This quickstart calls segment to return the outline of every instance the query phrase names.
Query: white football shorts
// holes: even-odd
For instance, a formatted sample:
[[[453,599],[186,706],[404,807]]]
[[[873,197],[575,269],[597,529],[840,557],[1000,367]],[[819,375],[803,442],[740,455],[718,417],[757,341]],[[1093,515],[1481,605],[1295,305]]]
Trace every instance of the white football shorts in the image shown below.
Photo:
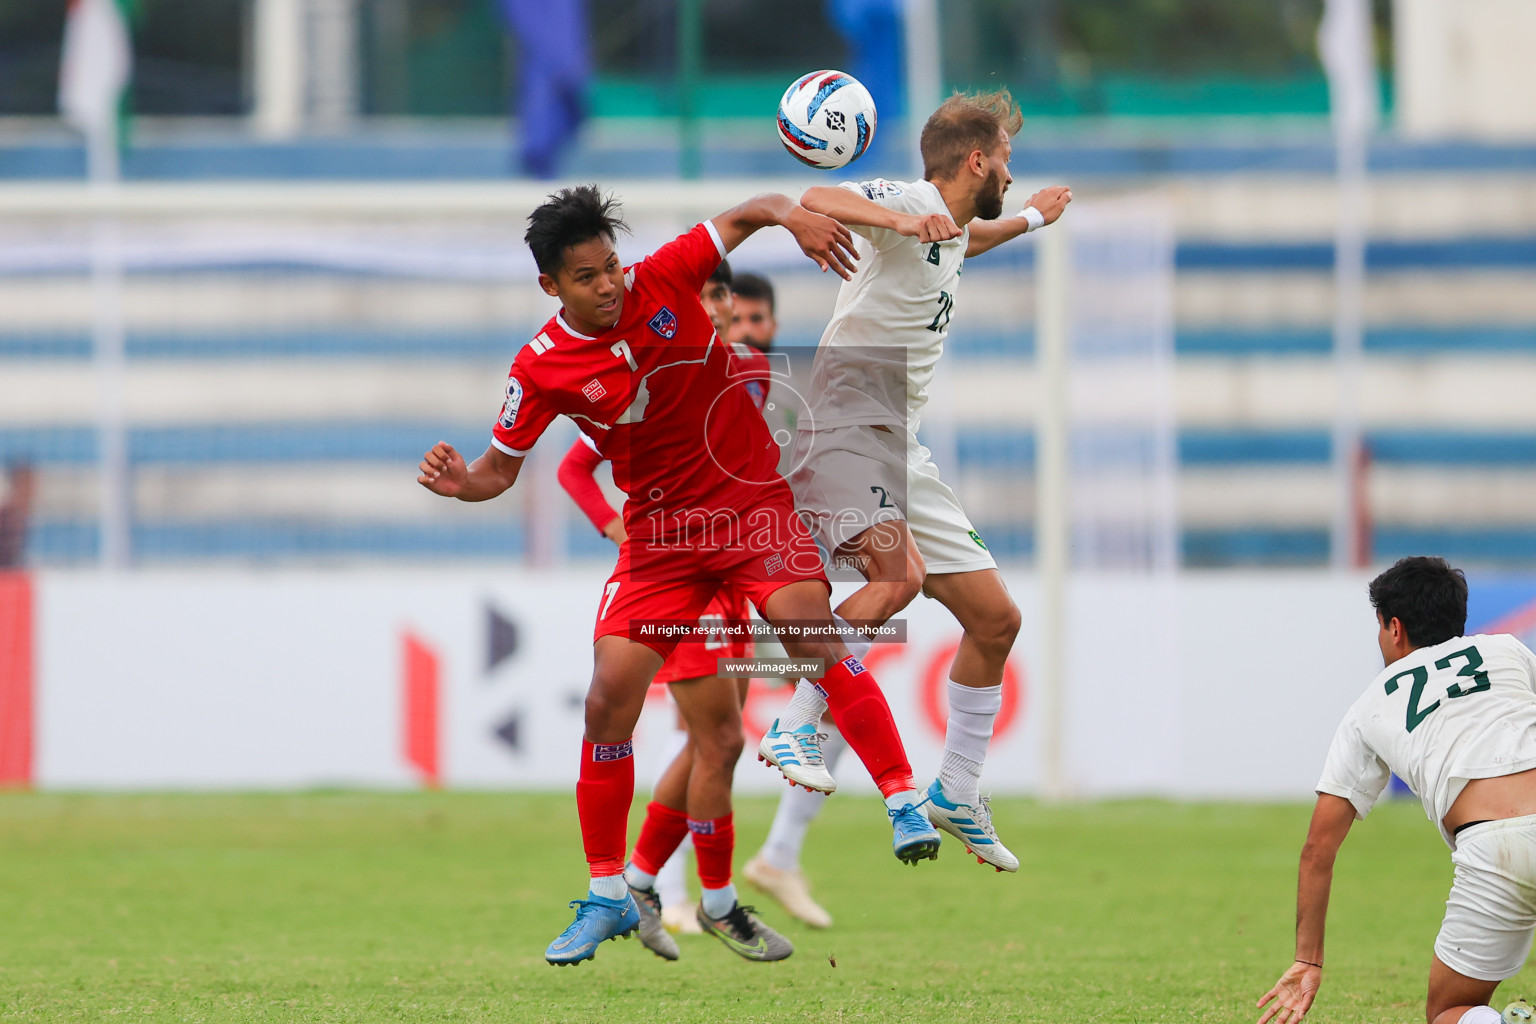
[[[1524,967],[1536,929],[1536,814],[1472,825],[1455,836],[1456,847],[1452,854],[1454,881],[1446,903],[1446,913],[1435,943],[1435,954],[1443,963],[1464,976],[1484,981],[1502,981],[1515,975]]]
[[[881,521],[905,519],[929,574],[957,573],[996,568],[996,563],[950,488],[940,480],[929,451],[905,430],[883,430],[869,424],[798,432],[789,479],[798,510],[806,514],[815,537],[829,553]]]

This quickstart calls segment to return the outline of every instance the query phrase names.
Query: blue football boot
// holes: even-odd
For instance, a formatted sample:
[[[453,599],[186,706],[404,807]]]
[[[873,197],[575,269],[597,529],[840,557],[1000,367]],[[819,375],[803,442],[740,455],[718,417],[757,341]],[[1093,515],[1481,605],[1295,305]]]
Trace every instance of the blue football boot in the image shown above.
[[[924,859],[937,860],[941,840],[939,834],[922,811],[912,804],[905,804],[899,809],[887,809],[893,828],[893,850],[898,860],[910,865]]]
[[[593,958],[598,944],[603,941],[633,935],[641,924],[639,911],[633,899],[627,892],[622,900],[605,899],[589,892],[587,899],[571,901],[569,905],[578,908],[575,920],[546,950],[547,963],[559,966],[574,964]]]

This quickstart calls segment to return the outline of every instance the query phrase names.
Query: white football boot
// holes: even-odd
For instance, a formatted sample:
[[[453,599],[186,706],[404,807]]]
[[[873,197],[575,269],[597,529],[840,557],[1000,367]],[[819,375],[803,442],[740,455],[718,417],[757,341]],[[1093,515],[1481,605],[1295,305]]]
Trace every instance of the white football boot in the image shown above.
[[[936,827],[962,842],[981,864],[992,866],[998,871],[1016,872],[1020,861],[1000,841],[992,824],[989,800],[982,796],[975,805],[952,803],[945,797],[940,780],[935,779],[928,789],[924,805],[930,822]]]
[[[760,855],[748,861],[742,869],[742,874],[752,885],[775,898],[791,916],[814,928],[823,929],[830,927],[833,922],[832,916],[811,896],[808,883],[802,872],[784,870],[767,863]]]
[[[779,732],[779,722],[776,718],[770,729],[760,742],[758,750],[758,759],[778,769],[792,785],[799,784],[807,789],[830,794],[836,791],[837,784],[826,768],[820,745],[826,734],[817,732],[815,725],[805,724],[792,731]]]

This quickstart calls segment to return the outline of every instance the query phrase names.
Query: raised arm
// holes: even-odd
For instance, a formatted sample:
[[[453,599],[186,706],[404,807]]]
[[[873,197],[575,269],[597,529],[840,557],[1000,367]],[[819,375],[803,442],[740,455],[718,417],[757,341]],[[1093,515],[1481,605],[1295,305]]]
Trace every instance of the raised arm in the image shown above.
[[[1321,983],[1325,924],[1336,854],[1356,817],[1354,805],[1349,800],[1329,794],[1319,794],[1300,860],[1298,883],[1295,960],[1271,989],[1256,1004],[1261,1008],[1274,1001],[1259,1019],[1259,1024],[1298,1024],[1311,1007]]]
[[[1031,222],[1025,212],[1016,216],[991,220],[975,219],[970,224],[970,233],[966,256],[971,257],[985,252],[1032,229]],[[1040,214],[1040,227],[1055,223],[1072,197],[1070,187],[1056,186],[1038,191],[1026,205],[1026,210],[1033,208]]]
[[[847,280],[857,268],[852,234],[837,221],[809,210],[783,194],[766,193],[754,197],[714,218],[712,223],[728,253],[752,234],[764,227],[781,226],[789,230],[805,253],[825,271],[830,268]]]
[[[434,493],[464,501],[484,501],[502,494],[514,484],[524,460],[522,456],[512,456],[493,446],[468,466],[459,452],[446,442],[440,442],[425,454],[419,468],[418,483]]]
[[[951,218],[943,214],[912,215],[898,212],[871,200],[847,188],[832,186],[817,186],[809,189],[802,195],[801,204],[806,208],[834,219],[845,225],[854,225],[888,229],[903,235],[916,237],[923,242],[943,242],[957,237],[962,233]]]
[[[610,505],[595,477],[595,472],[604,460],[596,450],[578,437],[563,458],[557,472],[558,481],[600,533],[617,543],[623,543],[625,533],[622,518]]]

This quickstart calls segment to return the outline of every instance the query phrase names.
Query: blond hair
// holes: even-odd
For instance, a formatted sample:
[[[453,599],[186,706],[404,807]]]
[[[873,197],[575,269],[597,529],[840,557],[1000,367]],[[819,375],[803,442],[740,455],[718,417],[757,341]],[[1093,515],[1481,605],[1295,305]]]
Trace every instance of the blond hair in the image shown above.
[[[1010,137],[1017,134],[1023,126],[1023,114],[1007,88],[985,93],[955,93],[940,106],[925,123],[920,139],[925,179],[948,179],[958,172],[972,152],[979,150],[990,155],[996,147],[1000,130]]]

